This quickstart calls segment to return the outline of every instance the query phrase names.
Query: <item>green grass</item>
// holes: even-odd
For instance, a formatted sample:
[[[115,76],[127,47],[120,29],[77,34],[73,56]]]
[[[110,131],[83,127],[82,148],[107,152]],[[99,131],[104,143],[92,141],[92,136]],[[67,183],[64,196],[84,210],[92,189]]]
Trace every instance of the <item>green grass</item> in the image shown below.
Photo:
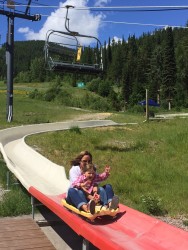
[[[58,164],[65,166],[67,174],[70,167],[70,160],[82,150],[87,149],[93,153],[94,162],[99,166],[99,171],[103,170],[105,164],[110,164],[112,168],[110,179],[108,180],[113,186],[116,194],[118,194],[122,203],[144,212],[149,213],[152,206],[157,206],[160,199],[160,211],[165,211],[172,215],[181,214],[188,214],[188,181],[187,167],[188,135],[188,119],[175,119],[169,121],[145,123],[118,127],[109,127],[90,129],[82,129],[80,134],[73,131],[52,132],[45,134],[36,135],[27,138],[27,142],[31,145],[37,145],[41,153]],[[147,203],[143,202],[143,196],[150,199]]]
[[[27,191],[20,185],[15,177],[11,174],[10,175],[9,191],[5,191],[2,198],[0,200],[0,217],[15,216],[27,214],[31,214],[31,204],[29,195]],[[6,180],[7,168],[5,164],[2,159],[2,157],[0,154],[0,183],[5,190],[7,188],[6,184]]]

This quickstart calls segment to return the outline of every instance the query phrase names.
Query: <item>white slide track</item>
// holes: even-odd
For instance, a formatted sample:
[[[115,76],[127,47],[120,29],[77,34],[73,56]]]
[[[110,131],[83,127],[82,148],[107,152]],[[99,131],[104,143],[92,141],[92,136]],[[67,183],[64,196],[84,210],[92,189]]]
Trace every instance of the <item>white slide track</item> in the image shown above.
[[[26,189],[29,190],[30,186],[34,186],[37,190],[45,194],[50,195],[55,195],[60,194],[66,192],[69,185],[69,182],[65,174],[64,166],[58,166],[57,164],[53,163],[38,153],[26,144],[24,140],[26,136],[37,133],[41,133],[50,131],[65,130],[70,128],[73,126],[77,126],[81,128],[88,127],[104,126],[111,125],[115,125],[115,123],[111,121],[101,120],[95,121],[75,122],[61,122],[57,123],[45,124],[30,125],[11,128],[0,131],[0,148],[8,168],[19,180]]]
[[[27,189],[30,194],[40,201],[66,223],[78,234],[100,249],[106,249],[149,250],[153,250],[157,249],[162,250],[188,250],[188,233],[142,213],[121,204],[120,205],[120,217],[108,223],[98,224],[91,224],[69,211],[61,205],[61,200],[69,185],[69,182],[66,176],[64,167],[56,164],[50,161],[28,146],[25,142],[25,137],[32,134],[69,129],[74,126],[78,126],[80,128],[106,126],[113,126],[118,124],[109,120],[90,120],[92,121],[62,122],[50,124],[42,124],[22,126],[0,130],[0,149],[9,170],[16,176],[23,186]]]

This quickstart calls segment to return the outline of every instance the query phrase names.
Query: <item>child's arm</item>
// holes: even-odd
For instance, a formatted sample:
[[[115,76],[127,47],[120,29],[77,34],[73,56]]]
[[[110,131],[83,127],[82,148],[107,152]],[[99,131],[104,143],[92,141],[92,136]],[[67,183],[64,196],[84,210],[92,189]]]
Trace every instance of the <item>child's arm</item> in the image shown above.
[[[90,194],[86,194],[86,198],[89,200],[92,200],[93,198],[94,197]]]
[[[109,177],[110,173],[110,166],[105,166],[105,168],[104,172],[100,174],[96,174],[95,178],[95,182],[97,183],[105,180]]]
[[[88,185],[92,182],[88,180],[86,180],[86,181],[81,183],[80,186],[80,187],[86,194],[87,196],[89,193],[87,189]]]
[[[92,190],[92,193],[89,193],[88,190],[86,190],[83,186],[82,189],[85,193],[87,199],[92,200],[94,200],[96,204],[97,203],[100,201],[100,195],[98,193],[98,185],[99,184],[95,183]]]
[[[89,180],[85,180],[83,175],[79,176],[72,184],[72,187],[80,189],[83,189],[83,191],[87,192],[87,188],[90,182]]]

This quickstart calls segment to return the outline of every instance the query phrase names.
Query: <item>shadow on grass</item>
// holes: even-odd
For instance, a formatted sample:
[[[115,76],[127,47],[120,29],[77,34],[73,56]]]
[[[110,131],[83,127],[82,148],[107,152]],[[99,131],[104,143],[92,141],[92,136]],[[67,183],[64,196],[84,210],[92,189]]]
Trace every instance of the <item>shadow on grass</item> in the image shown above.
[[[99,145],[95,147],[95,149],[103,151],[110,150],[118,152],[127,152],[134,151],[138,150],[143,149],[144,145],[138,144],[139,145],[128,146],[128,147],[126,146],[124,147],[120,145],[121,146],[117,145]]]

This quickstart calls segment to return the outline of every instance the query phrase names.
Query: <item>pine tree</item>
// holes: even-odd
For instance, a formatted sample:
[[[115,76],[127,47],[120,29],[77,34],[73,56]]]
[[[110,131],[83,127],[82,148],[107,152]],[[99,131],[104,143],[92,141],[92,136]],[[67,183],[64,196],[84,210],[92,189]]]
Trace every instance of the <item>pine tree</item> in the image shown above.
[[[165,98],[170,100],[173,99],[175,93],[176,75],[176,64],[175,57],[174,42],[172,28],[167,28],[165,34],[164,41],[163,60],[163,89],[165,97]]]
[[[147,80],[149,84],[149,88],[150,98],[154,99],[154,101],[157,97],[157,95],[160,90],[161,84],[162,84],[163,76],[163,60],[162,51],[160,46],[156,46],[156,47],[153,52],[150,61],[150,66],[148,74],[148,80]]]

